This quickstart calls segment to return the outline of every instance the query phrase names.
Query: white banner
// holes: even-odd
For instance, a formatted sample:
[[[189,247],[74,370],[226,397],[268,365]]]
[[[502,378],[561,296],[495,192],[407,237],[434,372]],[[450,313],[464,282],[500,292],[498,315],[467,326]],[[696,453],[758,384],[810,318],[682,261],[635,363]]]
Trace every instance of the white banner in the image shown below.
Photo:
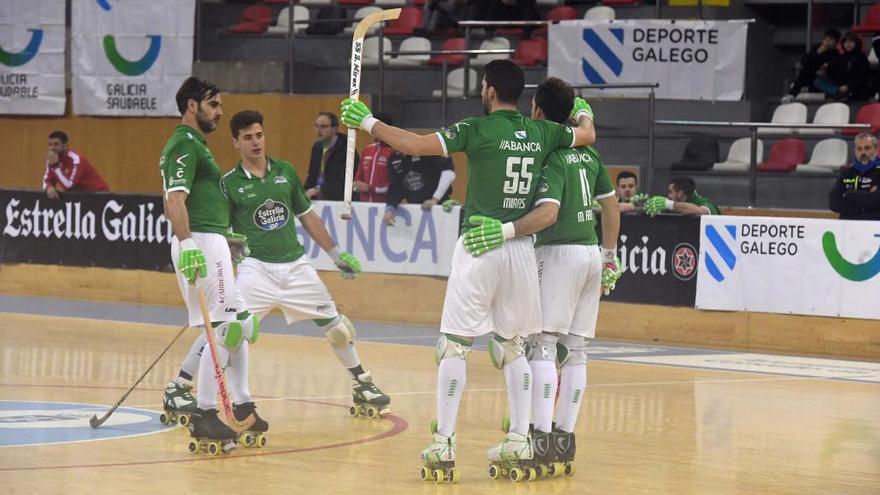
[[[745,78],[747,32],[749,21],[678,21],[656,20],[592,21],[578,20],[551,24],[549,33],[548,76],[555,76],[572,84],[659,83],[656,93],[657,97],[676,99],[741,100]],[[592,94],[634,96],[647,94],[648,90],[610,89]]]
[[[191,75],[194,27],[195,0],[160,0],[119,2],[106,0],[74,0],[72,10],[72,37],[73,107],[74,113],[92,115],[155,116],[179,116],[174,97],[182,81]]]
[[[342,250],[348,251],[358,258],[365,272],[429,275],[447,277],[450,271],[452,254],[459,232],[460,206],[447,213],[438,207],[426,212],[417,205],[402,205],[398,208],[395,226],[387,226],[382,221],[385,209],[384,203],[353,203],[352,218],[349,222],[340,219],[343,202],[318,201],[313,203],[314,210],[321,218],[326,228]],[[337,270],[329,256],[305,234],[299,222],[296,228],[307,255],[318,270]]]
[[[697,284],[696,307],[701,309],[743,311],[880,319],[880,222],[788,218],[715,216],[703,216],[701,223],[700,255]]]
[[[64,115],[66,99],[65,90],[65,0],[3,0],[0,4],[0,114],[19,114]]]

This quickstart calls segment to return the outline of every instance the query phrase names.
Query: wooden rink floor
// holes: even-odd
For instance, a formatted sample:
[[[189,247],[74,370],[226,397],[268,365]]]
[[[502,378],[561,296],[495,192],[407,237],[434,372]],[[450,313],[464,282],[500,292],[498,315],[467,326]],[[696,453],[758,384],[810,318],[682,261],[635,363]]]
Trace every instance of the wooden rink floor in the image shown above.
[[[350,381],[323,338],[264,333],[251,351],[250,385],[261,415],[271,424],[266,449],[238,449],[226,457],[189,454],[187,430],[160,426],[154,417],[139,435],[35,445],[7,445],[6,439],[28,429],[18,416],[0,407],[0,493],[161,493],[171,495],[194,493],[471,494],[493,493],[590,494],[880,494],[880,385],[874,382],[670,366],[598,359],[590,361],[587,391],[577,429],[576,475],[517,484],[487,479],[485,449],[501,440],[499,425],[508,408],[502,373],[493,368],[485,352],[474,352],[468,360],[468,379],[458,423],[458,466],[463,475],[460,485],[436,485],[419,480],[419,451],[429,443],[429,422],[434,418],[436,369],[431,340],[417,346],[361,341],[357,350],[379,386],[392,396],[392,416],[381,420],[353,419],[348,414]],[[64,317],[16,314],[8,307],[0,320],[0,405],[14,401],[46,401],[94,405],[66,416],[85,435],[91,435],[86,422],[91,413],[102,414],[136,379],[178,331],[179,327]],[[198,331],[190,328],[123,406],[159,412],[164,388]],[[125,431],[121,413],[95,432]],[[43,443],[42,434],[34,428],[32,443]],[[54,422],[52,415],[32,421]]]

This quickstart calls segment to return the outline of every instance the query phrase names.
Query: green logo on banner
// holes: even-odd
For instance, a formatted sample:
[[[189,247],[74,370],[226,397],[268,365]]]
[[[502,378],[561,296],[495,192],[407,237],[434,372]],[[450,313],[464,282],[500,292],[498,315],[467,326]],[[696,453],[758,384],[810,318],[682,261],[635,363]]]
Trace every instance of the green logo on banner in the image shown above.
[[[845,259],[839,251],[836,242],[834,232],[826,231],[822,238],[822,242],[823,250],[829,262],[836,272],[843,277],[849,280],[857,282],[864,281],[872,278],[880,272],[880,246],[870,260],[864,263],[858,264],[852,263]],[[880,238],[880,233],[874,236]]]
[[[26,64],[37,55],[43,36],[43,29],[28,29],[31,33],[31,38],[27,46],[21,51],[17,53],[11,53],[4,50],[0,46],[0,63],[7,66],[16,67]]]
[[[158,57],[161,46],[161,35],[146,35],[150,40],[150,45],[146,53],[141,59],[134,61],[129,61],[119,54],[114,37],[111,35],[106,35],[103,39],[103,44],[105,53],[108,59],[115,69],[128,76],[137,76],[146,72],[154,64]]]

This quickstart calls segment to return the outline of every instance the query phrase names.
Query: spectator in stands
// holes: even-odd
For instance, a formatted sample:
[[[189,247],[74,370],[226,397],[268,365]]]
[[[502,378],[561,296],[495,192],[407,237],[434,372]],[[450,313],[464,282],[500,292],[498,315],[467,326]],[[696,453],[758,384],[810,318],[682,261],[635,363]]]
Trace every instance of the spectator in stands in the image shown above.
[[[637,196],[638,180],[637,176],[633,172],[627,171],[621,171],[616,178],[616,191],[618,199],[620,212],[623,213],[636,211],[637,207],[632,201]]]
[[[330,112],[320,112],[317,117],[314,126],[318,140],[312,145],[308,174],[304,186],[307,196],[311,199],[334,200],[343,200],[344,192],[346,149],[346,137],[338,132],[338,119],[336,115]],[[358,155],[355,153],[355,167],[358,163]]]
[[[823,74],[829,65],[833,64],[839,56],[839,52],[837,46],[841,38],[841,34],[837,29],[831,28],[826,31],[819,45],[810,52],[802,57],[800,62],[801,68],[794,82],[790,88],[788,97],[783,99],[783,103],[789,101],[805,90],[814,92],[819,90],[815,87],[814,82],[819,74]]]
[[[462,17],[466,2],[465,0],[428,0],[423,7],[423,21],[422,26],[414,30],[414,34],[418,36],[431,36],[435,31],[444,29],[455,28],[459,19]]]
[[[849,31],[843,36],[842,43],[843,50],[839,57],[827,66],[824,77],[817,78],[814,84],[831,98],[839,100],[849,99],[854,100],[866,100],[872,85],[872,77],[870,64],[863,50],[860,35]]]
[[[376,139],[372,144],[368,145],[363,151],[353,183],[353,190],[358,193],[361,201],[372,202],[385,202],[389,184],[388,161],[394,151],[391,147]],[[393,125],[392,117],[388,113],[378,112],[375,116],[383,122]]]
[[[868,132],[862,132],[856,136],[854,142],[855,156],[851,166],[842,170],[834,186],[829,195],[829,206],[831,210],[839,213],[841,219],[864,220],[880,220],[880,161],[878,157],[877,138]]]
[[[391,181],[386,200],[386,210],[383,220],[387,225],[394,225],[397,207],[404,201],[410,204],[421,204],[423,209],[428,210],[439,204],[443,204],[444,210],[448,211],[451,206],[449,198],[452,192],[451,186],[455,179],[454,165],[451,158],[439,156],[408,156],[395,152],[390,159],[390,169]]]
[[[83,156],[68,146],[68,136],[64,132],[57,130],[50,133],[48,140],[48,150],[46,162],[46,168],[43,179],[42,186],[48,197],[53,200],[59,198],[59,193],[67,191],[74,192],[105,192],[109,190],[107,184],[88,160]]]
[[[688,177],[679,177],[669,180],[667,196],[653,196],[645,202],[645,212],[648,216],[653,217],[665,210],[686,215],[716,215],[721,214],[717,206],[697,192],[694,180]]]

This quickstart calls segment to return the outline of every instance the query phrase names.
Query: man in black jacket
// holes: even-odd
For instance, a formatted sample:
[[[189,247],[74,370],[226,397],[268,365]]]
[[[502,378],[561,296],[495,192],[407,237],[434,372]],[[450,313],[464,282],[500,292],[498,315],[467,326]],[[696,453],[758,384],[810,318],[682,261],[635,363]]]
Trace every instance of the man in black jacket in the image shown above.
[[[344,193],[346,150],[346,136],[338,132],[338,119],[335,114],[328,112],[320,112],[317,117],[314,126],[318,139],[312,147],[308,173],[304,186],[307,195],[310,199],[333,200],[339,201],[343,200]],[[354,160],[355,170],[360,160],[356,152]]]
[[[855,137],[855,157],[851,166],[841,172],[829,196],[830,209],[840,214],[840,219],[867,220],[880,220],[880,159],[877,155],[877,138],[867,132],[862,132]]]
[[[837,29],[831,28],[824,33],[821,43],[810,52],[803,56],[800,63],[801,68],[795,81],[790,88],[789,93],[791,98],[796,97],[802,90],[811,91],[816,91],[814,84],[817,74],[826,70],[828,66],[834,64],[839,56],[837,45],[841,37],[841,33]]]
[[[383,220],[387,225],[394,225],[397,207],[404,199],[409,204],[421,204],[423,209],[428,210],[448,199],[452,191],[451,186],[455,179],[454,165],[451,158],[439,156],[409,156],[396,152],[389,159],[389,168],[390,183],[388,192],[386,196],[386,210]]]

